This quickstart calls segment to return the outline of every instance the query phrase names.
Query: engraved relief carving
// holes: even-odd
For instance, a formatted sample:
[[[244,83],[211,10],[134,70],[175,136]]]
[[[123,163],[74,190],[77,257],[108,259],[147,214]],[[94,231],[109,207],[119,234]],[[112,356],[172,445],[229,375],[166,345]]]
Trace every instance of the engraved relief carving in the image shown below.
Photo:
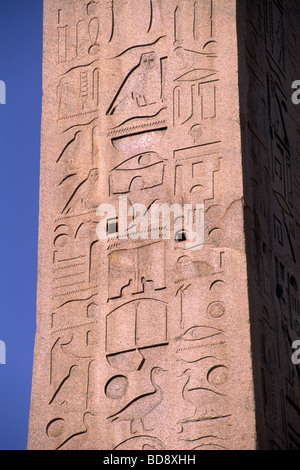
[[[146,394],[136,397],[120,410],[107,418],[110,422],[129,421],[130,423],[130,430],[132,434],[138,433],[139,428],[143,433],[145,430],[144,418],[162,403],[164,397],[164,393],[159,381],[159,376],[165,372],[164,370],[159,367],[154,367],[151,371],[150,380],[154,390]]]
[[[127,2],[123,0],[110,0],[111,18],[111,28],[108,42],[112,45],[119,48],[122,43],[128,48],[142,41],[143,43],[149,41],[150,38],[156,35],[161,31],[163,26],[161,14],[162,8],[162,0],[141,0],[143,1],[134,0]],[[135,18],[134,28],[132,28],[132,20]]]
[[[205,146],[198,146],[174,151],[175,176],[174,191],[174,195],[181,195],[186,202],[198,199],[196,203],[203,203],[214,198],[214,178],[215,172],[220,171],[220,162],[222,157],[218,152],[217,144],[210,144]]]
[[[112,251],[108,256],[109,276],[109,281],[108,300],[119,298],[126,296],[144,293],[148,286],[150,290],[158,291],[166,288],[166,276],[164,268],[165,250],[165,243],[160,241],[138,247],[130,250],[126,249]]]
[[[188,122],[190,126],[197,124],[208,119],[213,119],[217,117],[217,82],[218,84],[217,72],[213,70],[203,69],[192,69],[176,78],[175,80],[176,86],[173,93],[174,109],[174,126],[182,125]]]
[[[149,0],[61,0],[59,5],[51,10],[51,24],[55,45],[50,52],[53,68],[47,98],[55,109],[52,123],[46,115],[46,126],[52,127],[45,146],[50,188],[53,193],[53,212],[46,217],[52,245],[51,297],[43,314],[50,327],[45,339],[47,350],[47,401],[42,408],[45,446],[54,449],[108,447],[118,450],[163,450],[170,445],[188,450],[229,449],[238,426],[237,413],[230,404],[231,388],[236,382],[231,373],[231,326],[236,316],[246,314],[239,305],[233,313],[234,285],[240,286],[238,252],[244,249],[242,231],[233,232],[228,221],[235,219],[237,228],[242,227],[243,200],[237,198],[222,205],[223,182],[231,198],[230,165],[241,162],[228,155],[222,124],[224,109],[222,94],[229,82],[221,68],[224,58],[221,41],[222,9],[216,0],[175,1]],[[205,204],[205,246],[199,251],[185,250],[185,232],[172,233],[172,240],[120,239],[120,216],[110,217],[106,230],[113,238],[99,241],[96,231],[98,221],[96,211],[101,202],[116,204],[120,196],[126,196],[129,208],[137,203],[145,205],[147,212],[154,203]],[[292,178],[293,171],[284,131],[285,107],[281,83],[273,70],[269,82],[272,99],[270,111],[276,143],[271,174],[277,182],[272,193],[280,208],[274,214],[274,231],[286,243],[287,231],[292,238],[289,213],[295,205]],[[288,289],[296,307],[297,291],[291,277],[276,283]],[[286,60],[283,50],[274,46],[270,53],[277,65],[282,66]],[[287,316],[288,297],[278,286],[277,301]],[[262,92],[260,109],[254,112],[267,114],[268,101]],[[254,43],[264,37],[259,25],[254,23]],[[280,24],[276,21],[275,35],[281,36]]]
[[[116,446],[113,450],[144,450],[148,451],[155,450],[165,450],[165,447],[163,443],[158,439],[157,438],[146,435],[142,436],[133,437],[128,439],[127,439]]]
[[[185,2],[182,0],[177,2],[178,3],[174,11],[174,45],[179,46],[185,43],[197,43],[198,47],[201,46],[199,52],[209,55],[215,55],[217,51],[217,42],[215,38],[215,31],[214,24],[216,9],[216,4],[215,0],[209,0],[189,2]]]
[[[108,314],[106,321],[106,344],[107,352],[112,353],[116,353],[137,348],[150,347],[166,343],[168,338],[167,327],[167,307],[164,302],[153,299],[140,299],[135,301],[131,301],[117,308]]]
[[[87,115],[97,111],[99,103],[100,72],[97,59],[93,61],[70,69],[64,73],[61,77],[57,90],[58,115],[60,120],[74,117]]]
[[[132,68],[124,79],[110,105],[106,113],[109,116],[116,116],[118,126],[131,118],[155,116],[162,110],[164,98],[164,79],[165,67],[164,62],[166,58],[158,58],[156,51],[144,52],[140,57],[139,63]]]
[[[295,173],[297,154],[292,145],[293,137],[296,142],[294,110],[289,107],[290,79],[297,67],[292,49],[297,43],[293,19],[289,12],[296,11],[294,2],[289,1],[285,3],[275,0],[269,0],[264,3],[263,15],[260,22],[254,22],[254,16],[260,5],[256,2],[247,2],[250,28],[256,36],[258,54],[254,57],[253,52],[247,47],[247,62],[251,66],[250,83],[254,74],[263,78],[260,94],[264,103],[263,110],[268,131],[263,139],[257,125],[254,130],[254,118],[249,116],[249,127],[254,134],[246,134],[250,149],[249,156],[249,166],[251,173],[252,194],[249,198],[252,204],[253,232],[251,243],[258,254],[256,260],[249,260],[252,270],[256,273],[252,308],[256,312],[253,318],[254,326],[261,333],[255,342],[256,358],[260,365],[256,372],[262,398],[258,408],[261,418],[259,422],[261,446],[265,448],[284,449],[299,448],[297,424],[299,416],[299,398],[296,385],[299,381],[298,367],[290,361],[291,347],[298,328],[298,296],[297,292],[298,254],[296,246],[298,240],[295,228],[297,213],[295,206],[299,196],[295,190],[295,180],[291,175]],[[258,144],[257,139],[264,145]]]

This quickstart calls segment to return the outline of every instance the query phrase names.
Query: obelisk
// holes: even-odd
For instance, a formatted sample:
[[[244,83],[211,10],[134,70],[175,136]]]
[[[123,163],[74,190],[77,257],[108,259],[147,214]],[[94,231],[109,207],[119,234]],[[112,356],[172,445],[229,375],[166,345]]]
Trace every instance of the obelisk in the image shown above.
[[[299,238],[299,179],[295,177],[300,154],[288,145],[286,114],[293,132],[299,115],[288,100],[286,88],[297,67],[289,41],[300,39],[296,28],[289,30],[290,10],[279,1],[191,0],[44,0],[44,47],[37,322],[28,449],[59,450],[226,450],[291,447],[300,435],[295,387],[299,380],[298,369],[290,360],[292,351],[287,338],[294,338],[298,330]],[[169,227],[162,216],[153,230],[154,207],[174,208]],[[295,1],[284,2],[296,9]],[[182,215],[174,215],[182,207]]]
[[[251,344],[256,406],[257,440],[259,449],[300,450],[300,384],[299,353],[294,349],[300,338],[300,311],[299,307],[300,263],[300,152],[299,139],[300,107],[293,103],[293,84],[300,76],[299,46],[300,42],[299,28],[300,8],[299,1],[251,1],[239,2],[237,19],[239,52],[239,79],[244,182],[245,224],[251,334]]]

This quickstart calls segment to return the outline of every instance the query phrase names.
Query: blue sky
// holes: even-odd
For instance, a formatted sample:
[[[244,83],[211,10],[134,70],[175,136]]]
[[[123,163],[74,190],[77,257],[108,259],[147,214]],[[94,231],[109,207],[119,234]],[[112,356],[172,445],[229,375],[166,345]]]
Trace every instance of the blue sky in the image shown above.
[[[35,332],[37,261],[39,174],[41,109],[42,87],[42,0],[0,0],[0,79],[6,83],[6,105],[0,105],[0,217],[1,222],[0,241],[0,339],[6,343],[6,365],[0,365],[0,450],[26,450],[30,401],[34,338]]]

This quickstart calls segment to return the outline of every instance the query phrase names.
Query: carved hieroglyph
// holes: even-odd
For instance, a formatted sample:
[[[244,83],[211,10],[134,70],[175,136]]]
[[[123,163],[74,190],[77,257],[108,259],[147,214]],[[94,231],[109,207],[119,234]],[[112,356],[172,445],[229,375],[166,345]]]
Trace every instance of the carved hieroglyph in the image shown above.
[[[243,211],[242,157],[239,112],[238,65],[235,0],[44,0],[44,60],[38,299],[37,330],[28,446],[32,449],[136,449],[151,450],[174,449],[252,449],[256,442]],[[98,223],[97,208],[101,203],[117,204],[119,197],[126,195],[130,204],[141,203],[149,209],[153,203],[203,204],[205,212],[205,236],[203,249],[187,250],[183,239],[133,240],[119,237],[117,220],[112,220],[109,231],[116,233],[113,241],[99,240],[95,231]]]
[[[291,357],[293,352],[292,343],[300,337],[299,285],[300,279],[300,224],[300,184],[299,108],[291,102],[291,84],[300,75],[299,46],[299,3],[295,0],[269,0],[264,2],[250,0],[240,5],[238,13],[240,56],[240,74],[243,148],[244,152],[245,210],[249,277],[251,323],[254,334],[252,343],[256,398],[258,441],[262,449],[300,449],[300,366],[292,363]]]

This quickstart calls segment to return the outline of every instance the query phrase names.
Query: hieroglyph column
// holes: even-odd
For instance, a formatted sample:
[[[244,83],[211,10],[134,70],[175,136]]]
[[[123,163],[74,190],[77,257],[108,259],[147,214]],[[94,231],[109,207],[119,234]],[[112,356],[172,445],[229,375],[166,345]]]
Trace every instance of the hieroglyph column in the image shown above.
[[[44,51],[37,324],[28,448],[33,449],[82,449],[155,450],[254,449],[256,445],[256,426],[250,333],[247,270],[244,225],[244,201],[238,73],[238,56],[235,0],[44,0]],[[189,206],[193,225],[196,205],[204,207],[204,242],[191,247],[184,232],[165,237],[162,225],[154,237],[150,230],[139,238],[136,224],[131,226],[131,236],[120,236],[119,200],[128,205],[143,204],[148,213],[154,204]],[[102,239],[97,233],[104,204],[116,207],[116,216],[106,218],[108,238]]]

